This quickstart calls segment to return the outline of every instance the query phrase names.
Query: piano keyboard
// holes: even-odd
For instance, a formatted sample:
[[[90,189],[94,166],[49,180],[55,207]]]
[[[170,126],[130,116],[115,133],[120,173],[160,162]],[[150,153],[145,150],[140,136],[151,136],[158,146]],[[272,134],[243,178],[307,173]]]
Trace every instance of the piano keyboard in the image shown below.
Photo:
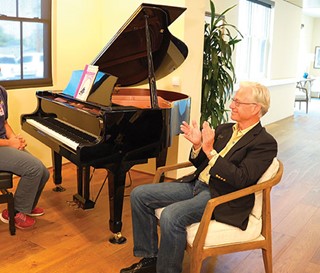
[[[85,133],[67,125],[55,119],[39,119],[39,122],[33,118],[31,118],[26,119],[26,123],[30,124],[44,133],[52,137],[62,143],[66,145],[75,151],[76,151],[79,144],[86,143],[91,143],[96,142],[96,138],[93,137]]]

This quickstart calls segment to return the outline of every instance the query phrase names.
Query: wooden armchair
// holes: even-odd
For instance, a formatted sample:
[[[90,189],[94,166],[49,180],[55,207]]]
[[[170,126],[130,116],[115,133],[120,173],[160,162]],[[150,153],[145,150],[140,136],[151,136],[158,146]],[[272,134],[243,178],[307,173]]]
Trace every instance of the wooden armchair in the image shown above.
[[[200,223],[195,223],[187,227],[187,245],[186,250],[190,256],[190,273],[200,273],[203,260],[207,257],[236,252],[255,249],[262,249],[264,264],[266,273],[272,273],[272,252],[271,213],[270,194],[272,187],[280,182],[283,172],[283,163],[275,158],[270,166],[260,179],[257,184],[220,197],[209,200],[206,207]],[[249,217],[249,223],[247,228],[244,232],[238,228],[211,220],[211,216],[215,208],[220,204],[248,195],[254,193],[255,195],[255,205]],[[164,172],[174,169],[174,165],[157,168],[154,180],[155,184]],[[163,207],[155,211],[156,217],[160,218]],[[188,163],[180,163],[179,167],[186,167],[191,165]]]

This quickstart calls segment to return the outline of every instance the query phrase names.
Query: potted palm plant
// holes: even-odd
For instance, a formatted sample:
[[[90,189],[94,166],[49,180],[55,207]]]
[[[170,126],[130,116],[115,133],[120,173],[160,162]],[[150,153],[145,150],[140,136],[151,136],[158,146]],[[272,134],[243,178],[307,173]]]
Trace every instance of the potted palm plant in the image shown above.
[[[201,110],[200,125],[205,121],[209,122],[213,128],[220,124],[228,119],[227,110],[224,106],[229,99],[233,92],[233,85],[236,81],[236,78],[234,68],[232,61],[232,54],[235,48],[235,45],[240,41],[243,36],[235,26],[227,23],[225,19],[225,14],[237,5],[235,5],[229,8],[219,15],[216,15],[214,3],[210,0],[211,18],[210,23],[205,23],[204,38],[203,64],[202,85]],[[232,34],[232,30],[234,30],[236,34]],[[239,39],[238,33],[241,37]]]

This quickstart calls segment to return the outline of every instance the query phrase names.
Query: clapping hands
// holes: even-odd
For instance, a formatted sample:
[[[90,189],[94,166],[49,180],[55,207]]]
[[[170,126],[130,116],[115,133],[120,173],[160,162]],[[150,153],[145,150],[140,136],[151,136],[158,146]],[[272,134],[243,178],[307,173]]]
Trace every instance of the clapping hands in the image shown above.
[[[210,126],[208,122],[204,122],[202,127],[203,127],[201,131],[196,121],[194,120],[193,120],[191,125],[190,126],[187,122],[183,121],[181,126],[180,127],[181,131],[184,133],[184,137],[190,141],[193,145],[193,149],[198,149],[202,146],[203,151],[206,153],[210,152],[213,148],[215,132]]]

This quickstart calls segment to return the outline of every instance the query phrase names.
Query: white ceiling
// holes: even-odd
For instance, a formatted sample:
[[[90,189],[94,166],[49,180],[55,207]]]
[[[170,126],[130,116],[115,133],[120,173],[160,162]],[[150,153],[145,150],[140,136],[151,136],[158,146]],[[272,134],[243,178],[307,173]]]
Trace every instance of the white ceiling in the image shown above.
[[[315,17],[319,17],[320,19],[320,0],[303,0],[303,13],[309,16]]]
[[[295,5],[303,8],[303,14],[314,17],[320,18],[320,0],[284,0],[292,3]]]
[[[303,14],[305,14],[305,15],[317,18],[320,18],[320,8],[303,8]]]

